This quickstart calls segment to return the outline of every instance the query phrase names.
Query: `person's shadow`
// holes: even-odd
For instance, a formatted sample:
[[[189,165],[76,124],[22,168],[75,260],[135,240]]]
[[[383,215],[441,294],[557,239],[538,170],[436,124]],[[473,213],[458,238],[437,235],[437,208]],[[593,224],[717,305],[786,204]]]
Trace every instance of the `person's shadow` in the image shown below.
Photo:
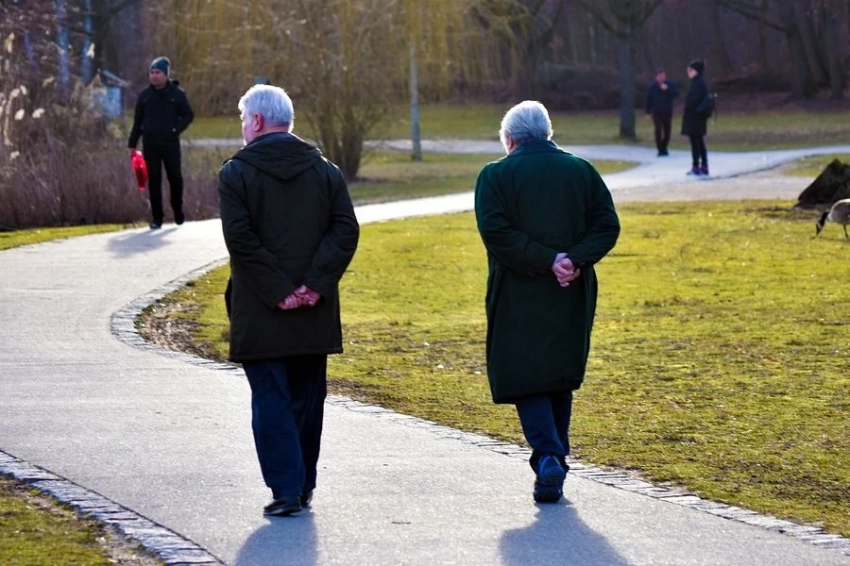
[[[249,536],[238,552],[234,566],[316,566],[318,559],[318,542],[314,517],[312,512],[303,512],[295,516],[287,517],[270,518],[268,524],[260,528]]]
[[[500,543],[501,563],[507,566],[526,566],[530,564],[551,564],[585,566],[625,566],[630,563],[616,552],[604,537],[587,527],[579,517],[575,508],[567,501],[549,505],[538,505],[538,512],[534,523],[524,528],[509,530],[503,534]]]
[[[155,249],[163,248],[174,243],[168,237],[174,228],[163,228],[158,230],[128,231],[117,233],[108,240],[108,249],[118,258],[124,258],[135,254],[142,253]]]

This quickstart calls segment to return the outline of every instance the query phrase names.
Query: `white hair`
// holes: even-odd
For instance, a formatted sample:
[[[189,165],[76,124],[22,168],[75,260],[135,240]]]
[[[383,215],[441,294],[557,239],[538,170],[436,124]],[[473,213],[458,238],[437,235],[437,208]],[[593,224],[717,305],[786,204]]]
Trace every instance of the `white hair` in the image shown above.
[[[289,96],[283,88],[269,85],[254,85],[242,96],[238,103],[238,108],[243,115],[262,115],[270,127],[292,125],[294,121],[294,111],[292,102]]]
[[[507,140],[505,136],[509,136],[516,146],[534,140],[550,140],[553,134],[551,121],[547,110],[544,105],[536,101],[525,100],[508,110],[502,120],[499,135],[503,145],[507,151]]]

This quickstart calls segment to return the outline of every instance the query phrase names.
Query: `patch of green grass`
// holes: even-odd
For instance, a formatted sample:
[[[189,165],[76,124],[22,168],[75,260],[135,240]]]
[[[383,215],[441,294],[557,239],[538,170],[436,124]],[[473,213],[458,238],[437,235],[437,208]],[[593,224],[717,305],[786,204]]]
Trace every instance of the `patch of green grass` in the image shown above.
[[[752,150],[842,144],[850,143],[850,116],[847,112],[794,110],[761,112],[725,112],[721,109],[717,117],[709,122],[707,141],[710,150]],[[498,139],[499,122],[510,105],[480,104],[433,104],[420,107],[422,138],[477,139]],[[551,112],[556,142],[566,145],[578,145],[624,143],[619,137],[619,113],[615,111],[599,112]],[[223,117],[199,117],[186,132],[186,138],[239,138],[241,134],[238,116]],[[369,136],[374,139],[408,139],[410,135],[409,109],[400,105],[392,117]],[[641,146],[654,146],[653,123],[644,117],[642,109],[636,108],[636,133]],[[679,134],[681,123],[681,102],[674,115],[672,148],[685,149],[689,147],[687,138]],[[305,123],[296,121],[296,130],[301,136],[312,137]]]
[[[97,225],[85,225],[65,227],[53,227],[33,229],[18,230],[6,232],[0,232],[0,250],[26,245],[99,233],[116,231],[136,227],[141,225],[103,224]]]
[[[850,162],[850,156],[842,155],[826,155],[824,156],[817,156],[809,157],[798,160],[784,170],[785,174],[794,176],[805,177],[813,180],[824,171],[827,165],[835,159],[838,159],[845,163]]]
[[[0,477],[0,560],[0,564],[24,566],[53,566],[64,565],[87,566],[105,566],[115,563],[107,557],[102,545],[97,542],[102,533],[94,521],[79,519],[74,512],[51,503],[45,498],[37,499],[33,493],[26,494],[8,478]]]
[[[850,247],[837,232],[811,239],[812,214],[792,210],[790,202],[749,201],[628,204],[620,207],[623,232],[616,249],[598,267],[601,293],[586,384],[577,394],[573,432],[574,454],[585,461],[643,471],[651,479],[684,485],[705,497],[807,523],[822,524],[833,532],[850,536],[850,467],[850,387],[846,378],[850,338],[846,309],[850,296],[845,276]],[[334,391],[463,429],[523,444],[521,432],[512,407],[491,404],[486,378],[484,354],[486,257],[470,213],[364,225],[361,246],[341,285],[346,353],[330,359]],[[221,311],[221,295],[228,272],[226,266],[173,297],[173,301],[199,300],[204,340],[214,340],[221,355],[226,351],[227,322]]]
[[[360,179],[349,186],[353,200],[358,204],[435,196],[473,190],[479,172],[484,164],[499,158],[505,154],[453,154],[433,153],[425,154],[421,162],[413,162],[407,153],[382,151],[368,153],[360,171]],[[606,174],[626,170],[634,166],[633,162],[599,161],[593,163],[601,173]]]

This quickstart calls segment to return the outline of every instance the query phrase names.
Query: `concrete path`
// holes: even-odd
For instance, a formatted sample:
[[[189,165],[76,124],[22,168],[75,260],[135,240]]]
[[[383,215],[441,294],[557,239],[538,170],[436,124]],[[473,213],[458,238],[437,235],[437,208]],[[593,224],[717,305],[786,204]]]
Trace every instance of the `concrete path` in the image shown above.
[[[340,398],[329,399],[319,482],[313,509],[294,518],[266,520],[260,512],[269,495],[262,483],[251,438],[249,390],[240,370],[144,345],[131,329],[134,315],[145,305],[226,257],[218,220],[209,220],[151,232],[143,229],[78,238],[0,252],[0,471],[29,480],[136,537],[170,564],[224,563],[233,565],[320,564],[419,565],[452,564],[711,565],[850,564],[850,540],[628,479],[625,475],[578,466],[568,479],[565,504],[535,507],[530,498],[532,478],[524,450]],[[723,182],[683,181],[683,154],[659,161],[640,148],[588,150],[584,155],[646,162],[641,168],[607,178],[616,198],[690,198],[692,190],[709,199],[723,193]],[[473,200],[470,194],[358,208],[361,222],[469,209]],[[717,176],[738,175],[814,151],[711,155]],[[790,189],[765,184],[757,196],[789,198]],[[849,145],[821,151],[850,154]]]

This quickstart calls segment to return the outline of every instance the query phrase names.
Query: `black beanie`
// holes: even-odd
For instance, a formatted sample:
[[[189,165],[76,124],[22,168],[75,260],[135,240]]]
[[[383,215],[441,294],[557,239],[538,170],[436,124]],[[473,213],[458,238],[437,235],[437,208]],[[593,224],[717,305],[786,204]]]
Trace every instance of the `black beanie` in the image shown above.
[[[169,74],[170,60],[166,57],[162,56],[154,59],[150,66],[151,70],[155,68],[161,70],[167,77]]]
[[[694,69],[697,73],[702,74],[705,68],[705,64],[703,60],[699,59],[695,59],[688,64],[688,67]]]

